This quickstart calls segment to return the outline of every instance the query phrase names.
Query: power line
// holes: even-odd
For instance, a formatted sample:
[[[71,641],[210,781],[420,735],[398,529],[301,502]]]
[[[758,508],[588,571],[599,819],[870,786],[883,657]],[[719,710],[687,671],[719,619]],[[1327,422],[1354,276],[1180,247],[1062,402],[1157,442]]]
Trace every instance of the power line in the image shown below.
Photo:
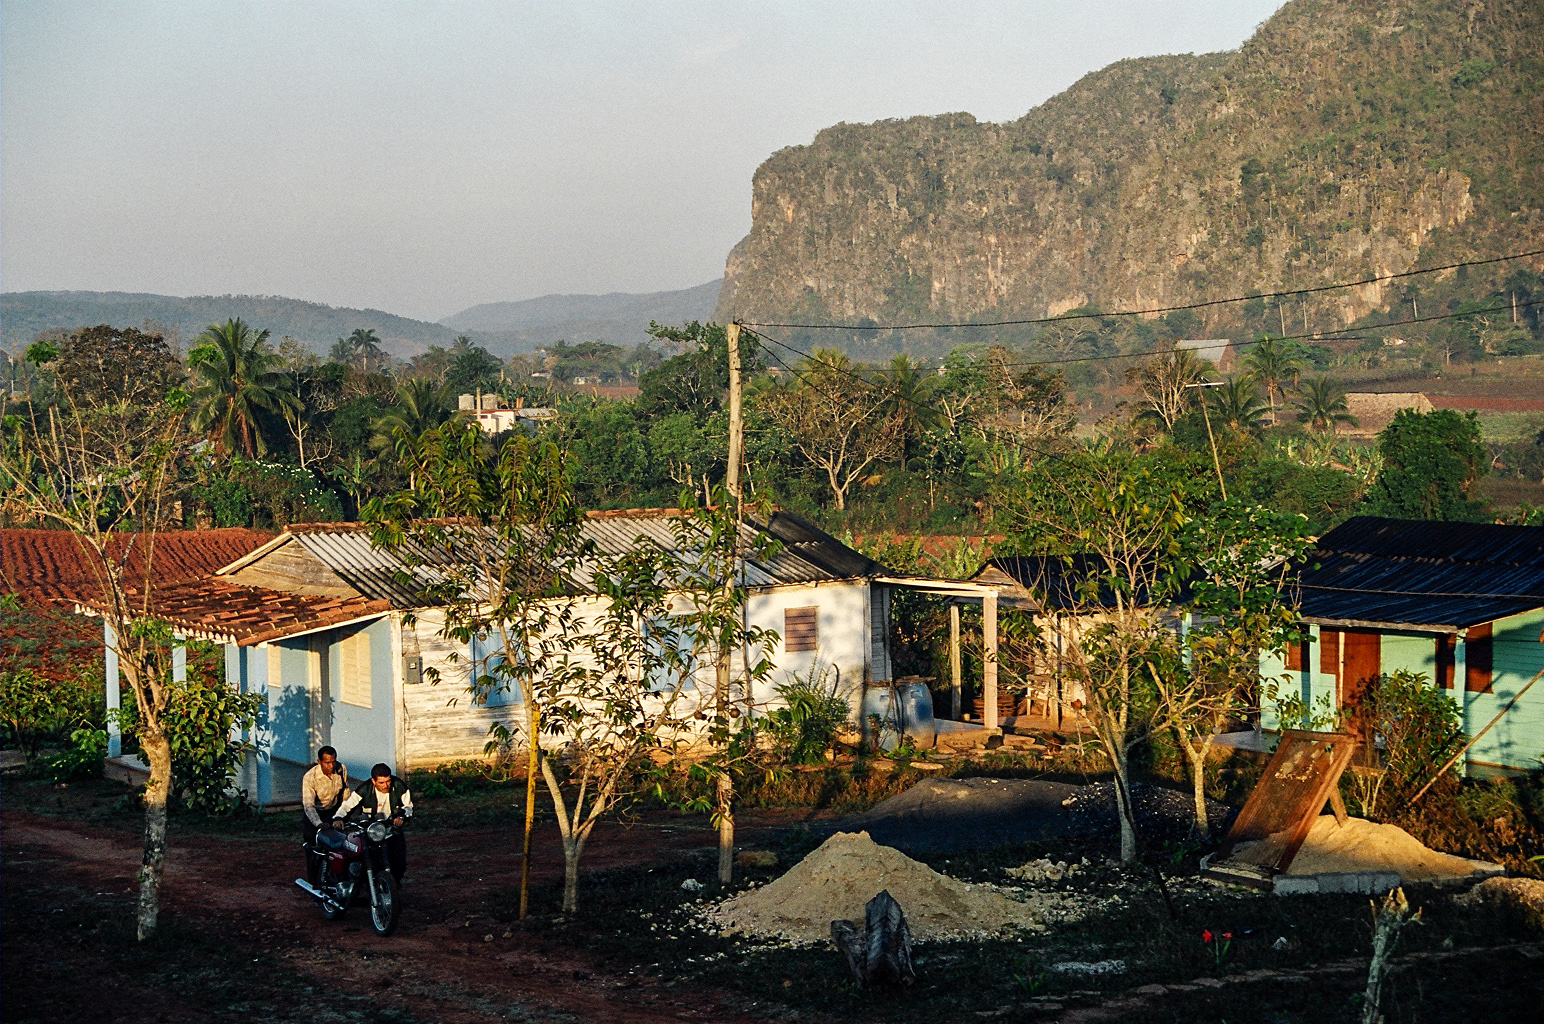
[[[1025,366],[1058,365],[1119,359],[1132,359],[1155,355],[1164,355],[1174,351],[1173,347],[1128,352],[1058,358],[1006,361],[1003,366]],[[1428,323],[1498,312],[1510,312],[1515,306],[1509,304],[1417,318],[1411,318],[1356,328],[1358,332],[1376,331],[1392,327]],[[1251,341],[1229,342],[1236,350],[1270,341],[1320,341],[1357,340],[1343,336],[1352,328],[1339,331],[1302,333],[1293,335],[1267,336]],[[1515,309],[1521,309],[1544,305],[1544,300],[1534,300],[1516,304]],[[783,344],[757,331],[752,333],[776,344]],[[814,357],[791,346],[783,346],[808,358]],[[749,324],[741,323],[742,328],[750,328]]]
[[[1358,281],[1210,300],[1196,303],[1129,311],[1067,314],[1062,316],[994,321],[925,323],[887,325],[875,324],[824,324],[739,321],[743,327],[756,327],[790,329],[871,331],[1017,326],[1102,318],[1112,316],[1144,316],[1199,309],[1260,299],[1281,299],[1363,286],[1461,268],[1487,265],[1544,255],[1544,249],[1371,277]]]

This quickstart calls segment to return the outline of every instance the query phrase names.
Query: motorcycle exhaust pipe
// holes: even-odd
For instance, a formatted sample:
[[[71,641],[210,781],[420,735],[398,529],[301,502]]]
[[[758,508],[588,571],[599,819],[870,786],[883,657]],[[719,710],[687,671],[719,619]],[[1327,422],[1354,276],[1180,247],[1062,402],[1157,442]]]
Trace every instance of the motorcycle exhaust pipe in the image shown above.
[[[326,894],[304,879],[297,878],[294,883],[306,892],[324,903],[337,907],[341,906],[336,900]]]

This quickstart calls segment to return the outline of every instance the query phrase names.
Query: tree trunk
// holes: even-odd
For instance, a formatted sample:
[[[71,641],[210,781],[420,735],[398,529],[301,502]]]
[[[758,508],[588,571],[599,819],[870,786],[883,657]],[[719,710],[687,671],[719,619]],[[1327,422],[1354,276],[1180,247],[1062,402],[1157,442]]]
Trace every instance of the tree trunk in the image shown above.
[[[580,859],[585,840],[583,836],[576,834],[564,839],[565,877],[562,904],[563,914],[577,913],[577,899]]]
[[[1206,837],[1210,834],[1209,821],[1205,795],[1205,781],[1204,777],[1206,752],[1204,748],[1198,756],[1191,749],[1189,743],[1181,743],[1187,758],[1190,762],[1195,808],[1195,829],[1199,836]]]
[[[167,824],[167,804],[172,783],[170,742],[163,732],[146,728],[140,734],[140,748],[150,768],[149,781],[145,791],[145,843],[139,879],[140,886],[137,916],[137,938],[142,941],[151,937],[157,928],[160,886],[165,863]]]
[[[1112,758],[1115,777],[1117,806],[1120,828],[1120,859],[1128,864],[1136,859],[1136,838],[1133,825],[1134,813],[1129,801],[1128,760],[1127,752],[1123,745],[1116,744]]]
[[[539,708],[532,700],[528,706],[528,768],[526,784],[526,799],[522,843],[522,864],[518,918],[523,920],[528,914],[531,848],[537,775],[540,769],[539,724]]]
[[[841,487],[838,482],[838,474],[834,471],[828,468],[827,471],[829,484],[833,492],[837,510],[840,511],[845,510],[845,488]]]
[[[733,881],[734,855],[734,823],[732,810],[733,784],[728,772],[720,772],[717,779],[715,814],[718,820],[719,836],[719,850],[718,875],[720,883],[727,885]]]

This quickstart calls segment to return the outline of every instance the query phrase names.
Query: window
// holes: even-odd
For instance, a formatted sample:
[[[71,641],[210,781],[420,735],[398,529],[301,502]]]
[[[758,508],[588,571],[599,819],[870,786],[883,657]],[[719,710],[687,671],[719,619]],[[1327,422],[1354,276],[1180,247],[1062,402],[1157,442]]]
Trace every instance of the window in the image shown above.
[[[784,641],[786,652],[798,652],[815,651],[818,647],[819,638],[818,623],[818,607],[789,608],[785,610]]]
[[[1468,628],[1465,644],[1465,688],[1467,692],[1486,693],[1492,692],[1493,674],[1493,624],[1487,623]]]
[[[480,696],[480,704],[491,707],[500,707],[524,703],[520,685],[498,671],[506,660],[504,651],[496,634],[485,637],[474,637],[470,648],[472,681]],[[483,682],[486,678],[492,682]]]
[[[340,657],[340,698],[344,703],[363,708],[371,708],[372,685],[370,637],[368,631],[362,630],[345,638],[339,643]]]
[[[282,687],[282,648],[275,644],[262,645],[265,652],[266,664],[267,684],[271,687]]]

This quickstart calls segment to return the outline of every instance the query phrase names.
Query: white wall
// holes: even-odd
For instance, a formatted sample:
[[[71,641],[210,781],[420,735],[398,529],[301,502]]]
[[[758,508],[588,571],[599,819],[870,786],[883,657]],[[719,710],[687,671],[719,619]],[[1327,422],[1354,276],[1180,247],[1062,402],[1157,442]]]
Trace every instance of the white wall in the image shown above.
[[[843,583],[780,588],[751,595],[747,603],[747,623],[753,627],[776,630],[780,637],[784,630],[784,611],[789,608],[818,607],[818,649],[812,652],[788,652],[781,640],[768,654],[775,667],[770,677],[756,688],[753,700],[759,708],[775,703],[776,687],[819,668],[827,671],[826,685],[835,687],[838,694],[845,697],[856,713],[861,703],[866,663],[876,665],[875,678],[888,678],[888,672],[879,667],[885,662],[870,653],[873,640],[867,583]]]

